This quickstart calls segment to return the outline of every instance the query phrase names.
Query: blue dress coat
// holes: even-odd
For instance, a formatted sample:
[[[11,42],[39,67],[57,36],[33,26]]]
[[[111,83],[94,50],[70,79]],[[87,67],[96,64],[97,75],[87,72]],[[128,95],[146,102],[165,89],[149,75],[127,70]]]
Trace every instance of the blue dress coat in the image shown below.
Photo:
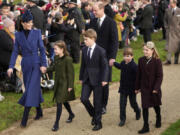
[[[42,39],[40,30],[31,30],[27,38],[26,37],[23,31],[22,31],[15,33],[15,43],[12,54],[9,68],[14,68],[17,56],[19,53],[20,50],[22,54],[22,59],[21,63],[23,75],[24,82],[25,88],[25,92],[21,98],[18,103],[26,107],[38,107],[41,102],[43,102],[42,94],[40,84],[41,73],[40,68],[42,66],[47,66],[46,56],[44,46]]]

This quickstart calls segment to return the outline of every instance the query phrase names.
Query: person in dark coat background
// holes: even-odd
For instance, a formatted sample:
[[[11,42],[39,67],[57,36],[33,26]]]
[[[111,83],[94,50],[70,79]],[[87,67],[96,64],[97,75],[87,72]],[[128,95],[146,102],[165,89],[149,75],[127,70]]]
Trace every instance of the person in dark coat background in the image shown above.
[[[37,5],[39,1],[37,0],[27,0],[28,4],[29,7],[28,7],[30,10],[33,16],[33,21],[34,27],[41,30],[43,36],[44,35],[45,35],[46,26],[45,22],[46,23],[45,17],[43,12]]]
[[[153,17],[152,19],[153,15],[153,8],[151,4],[150,5],[150,0],[143,0],[144,7],[142,12],[140,24],[141,34],[142,32],[143,38],[145,43],[152,40],[151,37],[151,35],[153,27]]]
[[[112,19],[114,19],[114,18],[116,14],[113,10],[110,4],[112,0],[100,0],[105,4],[105,8],[104,11],[106,15]]]
[[[69,14],[67,20],[67,21],[70,20],[74,19],[75,23],[74,24],[74,28],[76,28],[71,31],[67,33],[66,38],[66,44],[69,45],[70,45],[70,54],[73,59],[73,63],[79,63],[80,61],[80,35],[85,27],[84,23],[81,16],[81,13],[77,7],[77,0],[70,0],[69,3]]]
[[[120,121],[119,126],[124,126],[126,119],[126,112],[127,99],[128,95],[129,97],[130,104],[136,114],[136,120],[139,120],[141,112],[138,106],[136,99],[135,89],[135,85],[137,69],[137,65],[134,61],[133,57],[133,53],[132,48],[127,47],[127,48],[124,49],[123,55],[124,59],[120,64],[116,62],[114,62],[114,66],[119,69],[121,70],[120,89],[119,87],[120,99]]]
[[[151,107],[153,107],[156,113],[156,125],[155,123],[156,128],[160,128],[161,126],[161,120],[160,105],[162,104],[161,101],[162,94],[161,93],[161,86],[163,78],[163,74],[162,63],[155,48],[155,46],[153,42],[150,41],[145,44],[143,49],[144,55],[144,56],[139,59],[138,64],[138,70],[136,80],[135,92],[137,93],[141,92],[141,98],[143,111],[143,115],[144,125],[142,129],[137,132],[140,134],[141,134],[149,132],[149,126],[148,121],[149,113],[148,109]]]
[[[69,114],[69,117],[66,122],[70,124],[75,116],[71,109],[70,104],[67,102],[75,99],[74,84],[74,69],[72,61],[72,59],[67,51],[64,41],[59,41],[55,42],[54,46],[54,50],[56,55],[54,64],[50,66],[47,70],[49,72],[55,71],[55,81],[54,92],[54,96],[53,98],[57,104],[57,107],[56,120],[52,129],[52,131],[57,131],[59,128],[59,121],[61,116],[62,110],[62,104],[64,105]]]
[[[42,40],[41,31],[32,29],[33,22],[32,24],[33,17],[29,10],[26,10],[24,14],[22,16],[22,20],[21,25],[22,23],[23,30],[16,33],[15,34],[15,42],[10,62],[8,71],[7,72],[9,77],[11,77],[16,60],[20,50],[22,54],[21,68],[22,66],[23,77],[25,88],[25,92],[20,99],[18,103],[23,106],[24,106],[24,112],[23,117],[21,123],[21,127],[26,127],[26,126],[28,119],[29,114],[31,107],[36,107],[37,113],[35,118],[33,119],[37,120],[40,119],[43,115],[42,110],[40,105],[43,101],[43,99],[40,84],[41,72],[44,73],[46,72],[46,68],[47,64],[45,51],[43,42]]]
[[[162,28],[162,32],[163,36],[162,39],[165,40],[166,38],[166,30],[164,24],[164,18],[165,12],[168,7],[168,1],[166,0],[160,0],[158,8],[158,20],[159,28]]]
[[[14,36],[13,32],[15,31],[14,25],[15,25],[13,21],[8,18],[7,18],[3,20],[4,23],[3,28],[4,29],[0,30],[0,42],[1,40],[0,49],[0,65],[1,71],[2,69],[5,73],[7,69],[8,69],[11,56],[11,54],[13,50],[14,40]]]
[[[96,18],[92,20],[91,20],[90,24],[90,28],[94,29],[97,33],[97,38],[96,43],[100,46],[106,50],[106,53],[109,64],[109,83],[112,79],[111,80],[112,72],[112,67],[113,63],[115,60],[118,48],[118,34],[116,22],[105,14],[104,11],[104,3],[102,2],[96,2],[93,7],[93,10]],[[106,107],[108,102],[109,92],[109,84],[104,87],[103,88],[103,106],[102,113],[105,114],[106,112]]]

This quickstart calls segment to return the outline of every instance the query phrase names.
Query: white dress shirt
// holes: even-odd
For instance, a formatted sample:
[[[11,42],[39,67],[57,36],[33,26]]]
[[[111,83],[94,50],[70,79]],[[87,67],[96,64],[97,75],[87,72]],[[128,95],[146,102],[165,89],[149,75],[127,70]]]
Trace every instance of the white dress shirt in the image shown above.
[[[99,18],[100,22],[100,28],[106,16],[104,13],[103,17]]]

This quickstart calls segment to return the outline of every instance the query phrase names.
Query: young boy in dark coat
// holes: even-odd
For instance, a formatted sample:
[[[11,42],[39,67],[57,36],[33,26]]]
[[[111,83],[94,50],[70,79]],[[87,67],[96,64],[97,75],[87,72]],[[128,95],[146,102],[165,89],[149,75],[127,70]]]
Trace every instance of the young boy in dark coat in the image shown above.
[[[82,82],[82,86],[81,101],[84,105],[89,114],[92,118],[92,120],[91,124],[94,125],[93,131],[101,130],[102,126],[101,120],[102,112],[102,98],[103,92],[102,88],[107,85],[109,69],[108,66],[108,62],[106,56],[105,50],[99,46],[95,43],[97,36],[96,32],[92,29],[88,29],[84,34],[84,41],[86,46],[82,50],[82,59],[80,71],[80,81]],[[94,105],[91,104],[89,100],[92,90],[93,92],[93,98]]]
[[[126,119],[126,112],[127,98],[129,95],[129,99],[131,107],[135,110],[133,111],[136,112],[136,120],[139,120],[140,118],[140,110],[136,101],[135,87],[135,83],[137,70],[137,66],[133,59],[133,53],[132,48],[128,48],[130,47],[126,48],[125,48],[123,53],[124,57],[124,59],[120,64],[116,62],[114,62],[114,66],[119,69],[121,70],[121,76],[119,92],[120,94],[120,121],[119,126],[124,126]]]

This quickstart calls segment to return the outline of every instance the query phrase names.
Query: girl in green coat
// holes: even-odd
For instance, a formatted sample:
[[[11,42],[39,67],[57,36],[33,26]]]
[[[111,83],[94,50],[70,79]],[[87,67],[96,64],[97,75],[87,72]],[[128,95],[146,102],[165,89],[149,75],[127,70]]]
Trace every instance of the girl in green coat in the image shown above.
[[[69,55],[66,48],[64,41],[57,41],[54,45],[55,59],[54,64],[48,68],[48,72],[56,71],[55,72],[55,78],[54,95],[53,100],[55,100],[57,104],[57,108],[56,119],[55,123],[52,129],[52,131],[57,131],[59,128],[59,122],[62,111],[62,105],[63,103],[65,107],[69,113],[69,117],[66,122],[70,124],[75,116],[71,109],[70,104],[67,102],[75,99],[74,88],[74,70],[72,62],[72,58]]]

